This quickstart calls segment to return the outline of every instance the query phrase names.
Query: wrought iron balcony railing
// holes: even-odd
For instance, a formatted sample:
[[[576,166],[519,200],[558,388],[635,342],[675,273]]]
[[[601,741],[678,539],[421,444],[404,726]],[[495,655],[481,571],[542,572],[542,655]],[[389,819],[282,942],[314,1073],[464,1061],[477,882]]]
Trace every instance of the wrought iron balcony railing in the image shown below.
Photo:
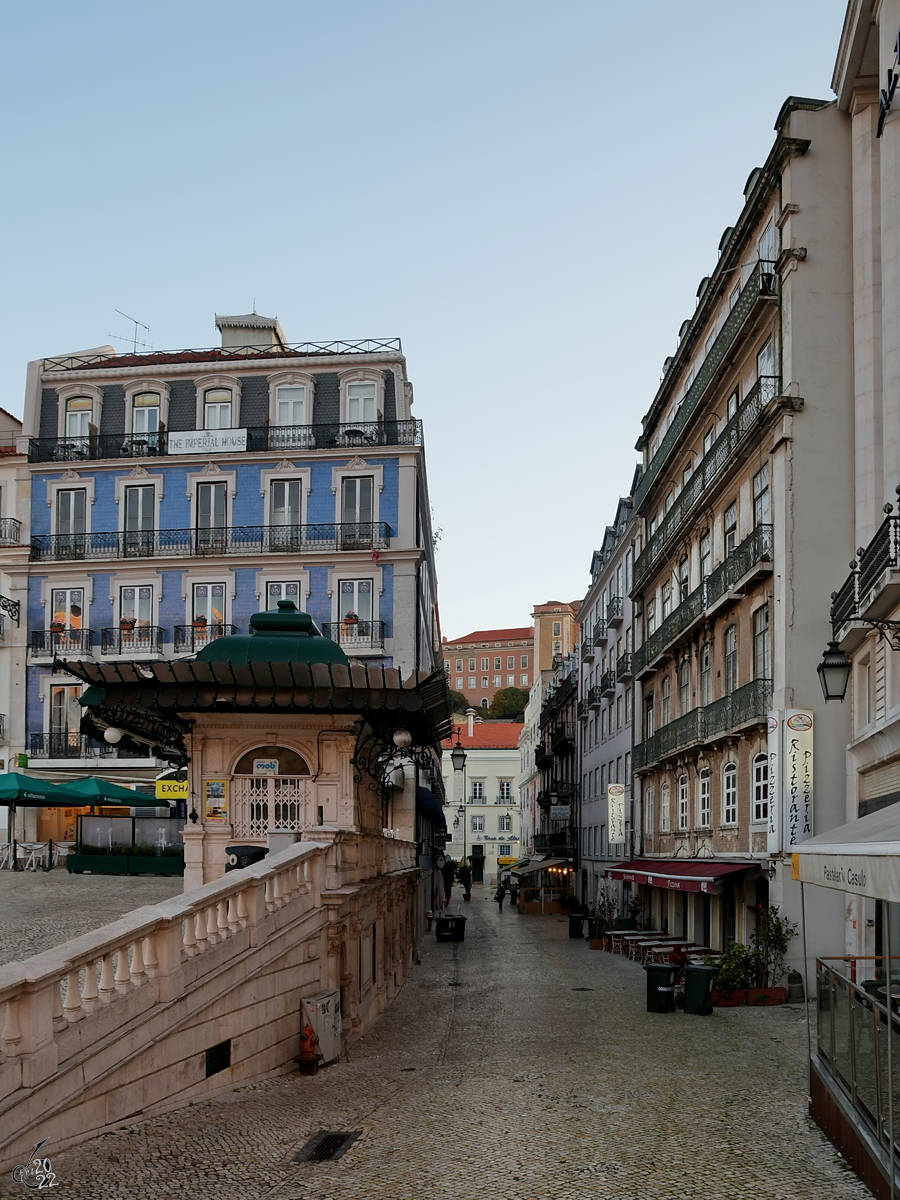
[[[383,446],[419,446],[423,444],[421,420],[394,420],[367,422],[329,422],[295,426],[270,425],[246,429],[247,437],[246,452],[278,452],[288,450],[326,450]],[[161,430],[153,433],[119,433],[57,438],[37,438],[29,440],[29,462],[66,462],[123,458],[129,459],[165,456],[170,453],[170,432],[173,438],[178,431]]]
[[[650,579],[654,571],[665,562],[670,546],[681,539],[694,518],[695,511],[700,505],[710,503],[709,490],[732,462],[737,451],[756,429],[768,406],[781,389],[781,377],[761,375],[672,504],[639,556],[634,566],[634,589],[639,592]]]
[[[86,628],[52,629],[44,630],[33,630],[31,634],[31,652],[34,657],[42,657],[65,656],[74,653],[91,654],[93,650],[94,635],[93,630]]]
[[[61,731],[63,732],[31,733],[28,737],[29,757],[36,759],[84,759],[116,756],[117,747],[103,742],[95,742],[86,736],[76,732]]]
[[[0,741],[5,741],[7,736],[7,719],[6,715],[0,714]]]
[[[543,770],[549,767],[553,762],[553,756],[549,748],[540,743],[535,749],[535,765],[537,770]]]
[[[6,518],[0,518],[0,545],[6,546],[19,545],[20,541],[21,522],[13,518],[8,517]]]
[[[752,723],[765,723],[771,702],[773,681],[767,679],[757,679],[704,707],[698,707],[663,726],[652,735],[634,746],[633,765],[636,770],[643,769],[677,754],[698,742],[707,741]]]
[[[616,677],[616,670],[610,669],[602,674],[599,687],[602,694],[606,696],[613,694],[615,692],[617,680]]]
[[[161,655],[166,633],[161,627],[136,625],[132,628],[105,628],[101,630],[101,652],[105,654],[129,656],[147,654]]]
[[[593,685],[588,692],[588,703],[590,707],[595,710],[601,707],[603,693],[599,685]]]
[[[619,656],[616,665],[616,674],[617,680],[624,680],[631,677],[632,673],[632,654],[627,652]]]
[[[550,747],[553,754],[557,755],[561,755],[566,753],[574,747],[575,743],[575,726],[568,722],[561,725],[551,734]]]
[[[618,623],[623,619],[624,609],[623,598],[620,596],[612,596],[607,604],[606,619],[607,626]]]
[[[583,698],[577,702],[576,713],[578,719],[587,719],[589,715],[589,706],[587,698]]]
[[[887,581],[887,572],[897,570],[900,565],[900,513],[888,515],[868,545],[851,564],[851,573],[838,592],[834,593],[831,614],[832,621],[836,628],[861,615],[876,601]]]
[[[349,653],[366,650],[382,650],[384,646],[385,632],[385,622],[368,620],[355,623],[339,622],[326,622],[321,625],[324,636],[336,642]]]
[[[207,624],[202,626],[193,623],[188,625],[176,625],[174,632],[174,645],[176,653],[194,652],[218,638],[235,634],[239,631],[234,624]]]
[[[593,631],[593,637],[595,648],[599,648],[600,644],[606,641],[608,634],[607,622],[604,619],[595,623]]]
[[[533,833],[533,845],[535,851],[557,850],[570,852],[572,848],[572,838],[570,832],[566,831],[549,833]]]
[[[388,549],[391,530],[387,522],[364,522],[299,525],[255,526],[235,526],[213,529],[183,529],[128,532],[100,532],[32,536],[31,544],[31,561],[118,560],[130,558],[193,557],[244,554],[310,553],[319,550],[326,551]]]
[[[766,524],[755,527],[751,533],[666,619],[634,652],[633,669],[636,674],[641,674],[685,631],[727,592],[731,590],[756,567],[771,564],[773,549],[773,525]]]
[[[780,289],[780,281],[773,262],[759,261],[755,266],[697,373],[656,453],[647,465],[635,490],[634,505],[638,507],[659,475],[688,423],[700,405],[709,387],[717,376],[731,348],[759,303],[778,303]]]
[[[581,646],[581,657],[582,661],[587,662],[593,661],[595,654],[595,649],[593,639],[593,635],[583,635]]]

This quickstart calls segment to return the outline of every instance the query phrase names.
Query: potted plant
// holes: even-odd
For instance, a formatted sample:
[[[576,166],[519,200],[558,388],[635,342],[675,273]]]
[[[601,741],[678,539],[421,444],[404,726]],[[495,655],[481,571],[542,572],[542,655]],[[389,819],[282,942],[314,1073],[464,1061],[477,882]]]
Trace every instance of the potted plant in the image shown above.
[[[135,628],[137,618],[124,616],[120,618],[120,629],[125,630],[131,630]]]
[[[343,618],[343,623],[346,625],[355,625],[359,623],[359,616],[352,610],[346,613]]]
[[[747,1003],[753,1005],[771,1005],[785,1002],[786,994],[785,987],[776,986],[787,970],[784,957],[790,940],[797,935],[798,925],[779,915],[778,906],[765,906],[759,910],[756,927],[751,934],[752,981],[748,984]]]
[[[459,881],[463,887],[464,891],[464,900],[471,901],[472,870],[468,863],[464,862],[458,868],[456,873]]]
[[[50,624],[50,631],[55,634],[60,634],[65,632],[65,626],[63,622],[57,619],[53,619]]]
[[[207,620],[206,616],[201,614],[194,618],[192,623],[194,630],[204,630],[207,625]]]
[[[616,918],[618,910],[618,902],[615,892],[611,889],[603,888],[594,903],[592,916],[589,920],[589,945],[591,949],[605,949],[607,936]]]
[[[746,1001],[746,989],[749,984],[754,966],[754,956],[749,947],[742,943],[734,942],[727,949],[721,957],[713,984],[712,1004],[721,1007],[745,1005]]]

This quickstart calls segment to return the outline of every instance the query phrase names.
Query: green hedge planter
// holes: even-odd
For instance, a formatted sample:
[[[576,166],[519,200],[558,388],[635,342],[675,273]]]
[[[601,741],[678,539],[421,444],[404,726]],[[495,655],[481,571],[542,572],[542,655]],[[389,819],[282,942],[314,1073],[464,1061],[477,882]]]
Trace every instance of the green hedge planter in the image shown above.
[[[143,857],[121,854],[107,854],[95,855],[70,853],[66,858],[66,869],[72,873],[81,873],[85,872],[124,875],[138,875],[145,874],[182,876],[184,872],[184,862],[182,857],[166,856]]]

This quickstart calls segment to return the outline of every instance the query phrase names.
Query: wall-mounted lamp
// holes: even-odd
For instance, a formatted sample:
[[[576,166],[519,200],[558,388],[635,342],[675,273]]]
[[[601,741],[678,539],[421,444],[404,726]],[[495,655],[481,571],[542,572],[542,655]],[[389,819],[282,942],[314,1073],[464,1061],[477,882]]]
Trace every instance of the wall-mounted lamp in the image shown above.
[[[843,702],[847,690],[851,668],[851,663],[848,657],[840,647],[836,640],[831,640],[817,669],[824,696],[826,702],[833,700],[839,700]]]

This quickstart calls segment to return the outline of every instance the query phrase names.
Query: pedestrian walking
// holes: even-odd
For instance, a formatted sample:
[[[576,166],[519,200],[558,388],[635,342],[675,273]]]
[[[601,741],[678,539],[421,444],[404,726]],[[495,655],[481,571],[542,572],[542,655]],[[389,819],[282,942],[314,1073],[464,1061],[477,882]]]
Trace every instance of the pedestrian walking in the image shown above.
[[[506,890],[502,883],[498,887],[494,898],[498,903],[499,911],[502,912],[503,903],[506,894]]]

